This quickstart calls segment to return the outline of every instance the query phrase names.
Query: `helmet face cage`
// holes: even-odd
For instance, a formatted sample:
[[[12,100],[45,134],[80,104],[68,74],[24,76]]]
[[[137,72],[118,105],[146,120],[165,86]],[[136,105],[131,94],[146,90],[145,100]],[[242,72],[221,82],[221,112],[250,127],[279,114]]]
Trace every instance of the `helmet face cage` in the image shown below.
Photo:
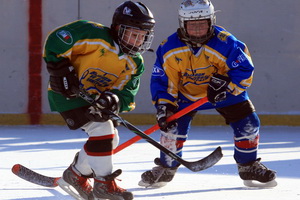
[[[115,38],[118,42],[122,51],[127,54],[131,56],[137,56],[138,53],[143,53],[149,49],[152,43],[154,35],[154,30],[155,21],[152,13],[145,5],[140,2],[135,3],[131,1],[126,1],[119,6],[116,10],[113,17],[112,25],[111,27]],[[140,32],[146,32],[144,34]]]
[[[118,36],[118,38],[121,50],[125,53],[131,56],[137,56],[137,52],[141,54],[150,49],[154,36],[154,34],[153,30],[147,31],[149,30],[142,30],[147,32],[144,34],[140,33],[138,28],[121,24],[119,27]]]
[[[179,12],[179,24],[181,32],[183,37],[187,40],[194,46],[200,46],[204,43],[212,36],[214,29],[214,25],[216,24],[216,20],[214,8],[210,0],[186,0],[180,5]],[[194,21],[196,20],[208,20],[209,27],[208,31],[206,35],[201,37],[191,36],[188,33],[186,29],[186,25],[187,21]]]

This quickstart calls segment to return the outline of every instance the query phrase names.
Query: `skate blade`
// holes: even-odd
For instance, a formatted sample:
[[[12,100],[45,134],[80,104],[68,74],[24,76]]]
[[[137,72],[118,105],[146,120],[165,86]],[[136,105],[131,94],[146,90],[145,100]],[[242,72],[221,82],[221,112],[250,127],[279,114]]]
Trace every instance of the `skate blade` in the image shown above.
[[[78,200],[84,200],[84,198],[82,198],[79,194],[71,185],[66,182],[61,178],[57,181],[58,186],[62,189],[67,193],[73,197]]]
[[[108,198],[101,197],[101,198],[97,197],[94,196],[94,199],[93,200],[110,200],[112,197],[109,198],[109,197]],[[113,199],[116,199],[116,198],[119,199],[119,198],[116,197],[116,198],[113,198]],[[120,197],[121,198],[121,197]],[[123,199],[123,198],[122,199]]]
[[[138,184],[139,186],[149,188],[160,188],[165,186],[165,184],[166,186],[168,182],[159,182],[151,184],[147,183],[146,183],[141,180]]]
[[[248,187],[263,187],[261,188],[276,187],[277,185],[277,184],[276,180],[274,180],[264,183],[258,181],[250,180],[244,180],[244,185]]]

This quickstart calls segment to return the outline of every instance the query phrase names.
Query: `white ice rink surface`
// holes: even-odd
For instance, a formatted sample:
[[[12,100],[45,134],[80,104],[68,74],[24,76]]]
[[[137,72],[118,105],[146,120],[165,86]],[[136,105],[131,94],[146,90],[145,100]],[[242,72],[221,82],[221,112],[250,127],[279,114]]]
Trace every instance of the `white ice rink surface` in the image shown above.
[[[123,181],[117,181],[118,185],[134,193],[136,200],[264,200],[300,200],[300,127],[287,127],[283,126],[273,127],[261,127],[261,133],[259,155],[266,166],[277,171],[277,177],[278,186],[270,189],[256,188],[248,188],[243,185],[237,173],[236,165],[232,156],[233,152],[233,137],[231,128],[226,126],[212,127],[197,127],[193,126],[189,135],[189,139],[185,144],[183,158],[189,161],[195,161],[209,154],[218,146],[222,146],[224,157],[215,166],[204,171],[195,173],[181,166],[172,182],[160,189],[141,188],[137,184],[143,171],[151,169],[154,165],[152,160],[159,155],[159,151],[152,145],[142,140],[116,154],[114,158],[115,169],[122,169],[123,173],[118,177]],[[11,167],[15,164],[19,163],[42,174],[50,176],[60,176],[72,161],[75,154],[82,146],[87,138],[83,131],[70,131],[64,126],[1,126],[0,131],[0,200],[11,200],[15,199],[32,200],[72,200],[60,187],[48,188],[36,185],[23,180],[11,173]],[[120,144],[136,135],[124,128],[119,127]],[[150,136],[157,140],[159,133],[155,132]],[[151,126],[138,126],[141,130],[145,130]]]

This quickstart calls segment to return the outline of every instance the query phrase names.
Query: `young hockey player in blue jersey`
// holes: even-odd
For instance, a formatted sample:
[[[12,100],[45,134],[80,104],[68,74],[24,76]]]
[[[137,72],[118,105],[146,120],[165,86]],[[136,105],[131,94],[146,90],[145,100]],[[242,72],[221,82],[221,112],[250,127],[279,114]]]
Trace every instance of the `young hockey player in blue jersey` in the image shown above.
[[[143,4],[139,2],[126,1],[118,6],[114,13],[112,23],[110,28],[98,23],[84,20],[79,20],[60,27],[50,33],[46,41],[43,58],[46,62],[48,71],[50,75],[50,86],[48,94],[51,110],[59,112],[71,130],[81,129],[85,131],[88,136],[87,141],[76,156],[73,163],[64,172],[62,177],[58,182],[60,187],[77,199],[108,199],[129,200],[133,199],[133,194],[117,186],[114,179],[120,174],[121,170],[112,171],[113,167],[112,157],[114,148],[118,145],[119,140],[118,131],[110,117],[102,110],[108,110],[114,113],[130,111],[135,108],[135,99],[140,83],[140,78],[145,69],[141,54],[149,49],[152,42],[155,22],[152,12]],[[88,103],[76,95],[80,87],[95,96],[95,100],[101,109],[96,109]],[[93,185],[90,184],[89,178],[93,179]]]
[[[252,82],[254,67],[247,46],[223,28],[216,25],[216,19],[214,7],[210,0],[184,0],[179,9],[179,29],[160,44],[156,53],[157,57],[153,70],[151,80],[151,88],[152,100],[157,110],[156,118],[161,129],[161,136],[160,141],[162,145],[182,157],[182,149],[187,138],[191,122],[197,111],[193,111],[180,118],[176,121],[166,122],[166,118],[202,98],[207,97],[209,102],[201,106],[197,110],[214,109],[223,116],[227,124],[232,127],[234,136],[234,157],[240,177],[248,187],[256,183],[265,186],[276,186],[276,172],[265,167],[256,156],[259,142],[259,135],[260,121],[250,100],[246,90]],[[156,166],[152,169],[143,173],[139,185],[147,187],[162,187],[172,180],[179,166],[178,162],[161,152],[159,158],[155,159]]]

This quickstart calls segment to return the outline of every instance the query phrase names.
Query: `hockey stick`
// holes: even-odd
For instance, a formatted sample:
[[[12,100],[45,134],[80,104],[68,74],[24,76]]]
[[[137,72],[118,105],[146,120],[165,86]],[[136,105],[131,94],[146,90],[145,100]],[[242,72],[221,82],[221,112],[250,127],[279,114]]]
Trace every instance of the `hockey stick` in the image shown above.
[[[46,176],[27,168],[21,164],[17,164],[12,167],[12,172],[19,177],[23,179],[32,183],[47,187],[57,187],[57,181],[61,177],[52,177]],[[219,147],[208,156],[198,161],[194,162],[188,162],[183,160],[175,154],[175,158],[178,157],[182,164],[186,166],[193,171],[199,171],[203,170],[212,166],[219,161],[222,157],[222,152],[220,147]],[[167,119],[171,121],[178,118],[194,109],[207,102],[206,97],[202,101],[198,101],[175,114]],[[140,130],[136,130],[138,134],[143,134],[132,138],[130,144],[123,146],[119,151],[132,144],[135,140],[139,140],[140,138],[144,138],[143,135],[145,136],[147,141],[151,141],[150,143],[159,148],[162,146],[144,133]],[[148,135],[159,129],[158,125],[156,125],[151,128],[146,130]],[[95,103],[93,99],[88,95],[83,96],[89,103]],[[121,121],[125,122],[123,119]],[[126,142],[123,144],[127,144]],[[136,127],[131,127],[134,128]]]
[[[45,176],[36,172],[32,170],[27,168],[24,166],[20,164],[15,164],[12,168],[12,172],[19,177],[25,180],[35,184],[47,187],[54,187],[58,186],[57,181],[61,178],[59,177],[51,177]]]
[[[167,155],[169,156],[192,171],[196,172],[204,170],[212,166],[218,162],[222,157],[222,152],[221,147],[216,148],[211,154],[204,158],[197,161],[191,162],[186,161],[160,144],[133,125],[116,114],[108,110],[103,110],[101,111],[105,112],[110,115],[114,118],[120,121],[121,124],[128,129],[141,137],[151,144],[159,149]],[[81,88],[77,90],[77,95],[83,99],[88,102],[93,106],[95,106],[95,108],[100,109],[97,105],[95,101],[91,96],[89,96],[91,95]]]
[[[188,113],[199,107],[207,102],[208,102],[207,97],[206,97],[197,101],[185,108],[176,113],[171,116],[167,118],[167,122],[169,122],[179,118]],[[117,153],[125,148],[142,139],[143,138],[138,135],[134,137],[121,144],[114,150],[114,154]],[[155,125],[143,132],[147,135],[149,135],[158,130],[159,128],[158,124]]]

